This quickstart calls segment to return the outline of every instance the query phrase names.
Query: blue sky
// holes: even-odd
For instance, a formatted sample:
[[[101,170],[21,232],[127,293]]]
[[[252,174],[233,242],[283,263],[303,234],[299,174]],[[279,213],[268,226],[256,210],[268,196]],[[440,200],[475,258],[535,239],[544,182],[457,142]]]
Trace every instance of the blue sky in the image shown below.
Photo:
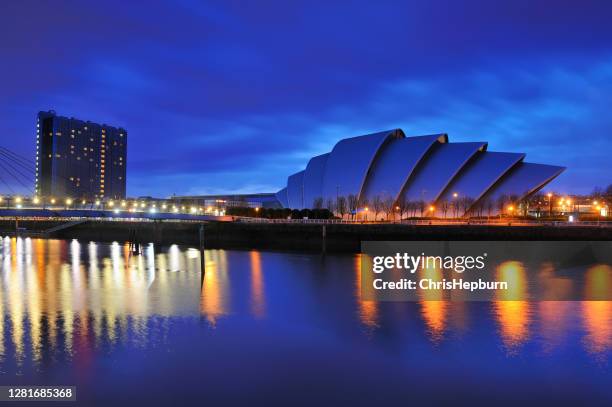
[[[370,2],[261,1],[177,2],[3,2],[0,8],[0,145],[34,158],[34,126],[36,111],[54,109],[59,114],[126,127],[129,133],[128,188],[129,196],[274,191],[281,188],[290,174],[303,168],[310,156],[326,152],[341,138],[399,127],[409,135],[448,132],[451,141],[489,141],[489,150],[527,152],[527,161],[561,165],[569,167],[550,187],[558,192],[583,192],[612,183],[610,156],[612,149],[612,30],[609,23],[612,7],[610,1],[478,1]]]

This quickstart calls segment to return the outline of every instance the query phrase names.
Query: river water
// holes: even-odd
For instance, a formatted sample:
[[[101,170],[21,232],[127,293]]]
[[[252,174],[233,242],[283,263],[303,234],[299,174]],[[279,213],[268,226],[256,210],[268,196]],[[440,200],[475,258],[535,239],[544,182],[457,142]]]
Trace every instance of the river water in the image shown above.
[[[0,385],[75,385],[79,405],[257,405],[512,405],[521,404],[586,405],[612,405],[612,301],[537,302],[517,301],[479,302],[377,302],[360,300],[360,255],[320,255],[279,252],[211,250],[205,252],[206,274],[201,279],[199,251],[189,248],[143,246],[141,254],[132,254],[128,245],[24,238],[1,240],[0,303]],[[584,270],[592,277],[594,270]]]

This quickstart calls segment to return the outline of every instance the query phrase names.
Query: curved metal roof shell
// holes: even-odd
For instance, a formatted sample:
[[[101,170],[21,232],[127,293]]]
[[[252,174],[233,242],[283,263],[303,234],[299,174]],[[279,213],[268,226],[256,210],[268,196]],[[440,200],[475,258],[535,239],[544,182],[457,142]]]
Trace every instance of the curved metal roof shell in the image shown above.
[[[346,196],[353,195],[360,197],[363,186],[370,168],[382,146],[391,140],[406,137],[401,129],[396,129],[367,135],[344,139],[335,145],[327,160],[323,180],[322,196],[325,201],[329,199],[335,200],[337,196]]]
[[[507,196],[516,195],[519,200],[536,192],[562,173],[565,169],[565,167],[533,163],[521,162],[513,168],[480,199],[481,202],[489,201],[496,202],[500,196],[505,195]]]
[[[444,192],[438,199],[438,201],[451,201],[455,193],[460,197],[469,197],[476,201],[480,198],[508,171],[515,165],[524,159],[525,154],[519,153],[491,152],[487,151],[485,152],[478,152],[474,158],[468,163],[452,181],[448,186]]]
[[[451,181],[475,154],[486,149],[488,143],[484,142],[468,142],[466,143],[450,143],[437,145],[422,161],[409,180],[405,189],[403,195],[407,201],[414,201],[435,202]]]
[[[301,171],[288,177],[287,188],[287,199],[289,207],[293,209],[301,209],[304,207],[303,198],[303,181],[304,171]]]
[[[303,203],[305,207],[312,207],[316,199],[322,196],[323,180],[326,164],[330,153],[326,153],[312,158],[309,162],[305,170],[303,184]]]
[[[439,134],[433,135],[394,139],[387,143],[381,150],[368,174],[362,193],[364,197],[370,201],[377,195],[383,197],[390,196],[396,202],[404,186],[419,163],[430,149],[437,143],[446,143],[448,139],[446,134]]]

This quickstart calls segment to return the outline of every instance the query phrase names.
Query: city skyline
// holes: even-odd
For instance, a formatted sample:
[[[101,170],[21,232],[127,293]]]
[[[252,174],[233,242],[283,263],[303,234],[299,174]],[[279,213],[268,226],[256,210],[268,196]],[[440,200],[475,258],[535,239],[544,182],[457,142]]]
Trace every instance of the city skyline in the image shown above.
[[[611,6],[603,2],[589,2],[579,9],[554,3],[495,5],[477,1],[459,4],[446,4],[442,12],[429,3],[400,7],[356,5],[349,8],[336,5],[305,7],[298,3],[279,3],[264,7],[181,3],[173,5],[159,3],[145,10],[136,6],[110,7],[89,3],[36,4],[37,13],[32,13],[29,2],[6,4],[1,27],[6,63],[0,67],[0,81],[5,96],[0,103],[1,145],[35,160],[35,112],[53,109],[64,115],[130,128],[130,138],[127,192],[129,196],[255,192],[276,192],[282,188],[288,176],[303,168],[309,157],[328,152],[339,139],[370,133],[382,128],[403,128],[407,135],[449,133],[458,142],[484,138],[495,151],[524,152],[536,162],[551,162],[568,168],[548,187],[560,193],[587,193],[610,184],[608,131],[612,126],[605,109],[612,101],[612,37],[605,18]],[[98,32],[89,28],[102,18],[120,28]],[[66,63],[64,48],[70,49],[72,63]],[[41,58],[46,62],[41,76]]]

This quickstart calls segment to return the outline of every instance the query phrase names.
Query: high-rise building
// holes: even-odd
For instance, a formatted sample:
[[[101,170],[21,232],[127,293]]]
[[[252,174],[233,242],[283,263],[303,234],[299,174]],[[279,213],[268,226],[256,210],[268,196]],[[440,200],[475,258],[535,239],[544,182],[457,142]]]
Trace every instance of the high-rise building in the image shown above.
[[[38,197],[66,197],[82,199],[121,199],[126,197],[127,133],[126,129],[56,115],[55,111],[41,112],[37,115],[36,144],[36,171],[35,192]]]

